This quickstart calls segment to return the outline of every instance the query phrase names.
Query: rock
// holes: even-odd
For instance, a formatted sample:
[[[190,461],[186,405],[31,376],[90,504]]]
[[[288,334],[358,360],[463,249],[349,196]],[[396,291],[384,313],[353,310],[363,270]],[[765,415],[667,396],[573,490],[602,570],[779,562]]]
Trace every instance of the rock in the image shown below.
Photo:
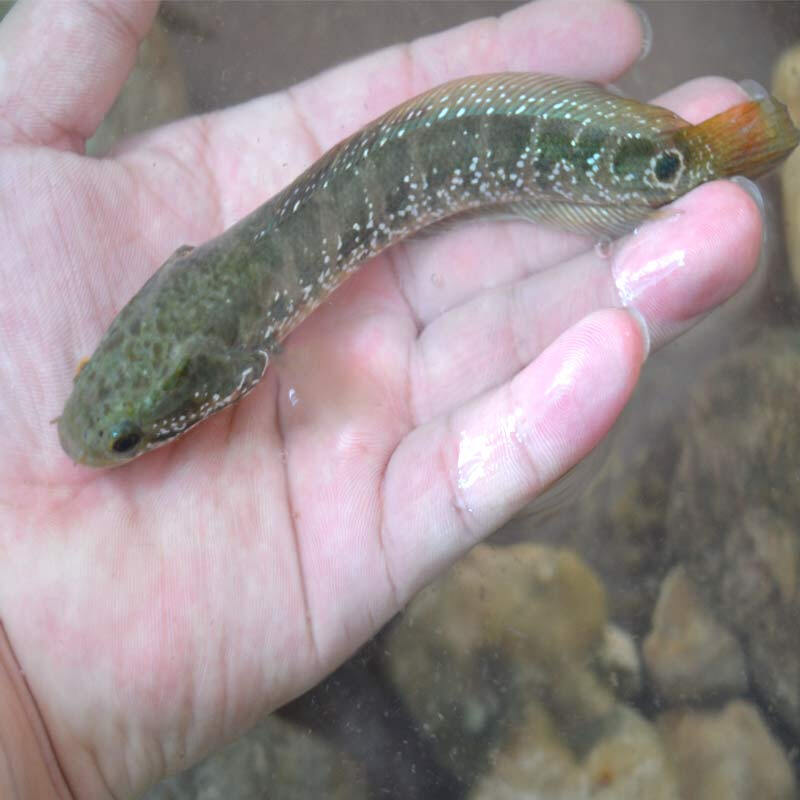
[[[613,624],[608,624],[605,629],[604,637],[597,655],[596,667],[599,673],[613,689],[615,695],[622,699],[632,699],[640,693],[642,686],[642,676],[641,663],[635,642],[631,636],[623,629]]]
[[[784,752],[767,728],[757,709],[747,701],[731,701],[722,711],[700,712],[691,710],[669,711],[660,718],[658,724],[665,746],[674,764],[680,782],[681,800],[797,800],[797,786],[793,772]]]
[[[644,660],[656,691],[666,702],[674,704],[690,700],[694,702],[743,694],[748,686],[746,662],[741,646],[731,632],[721,625],[704,605],[691,580],[682,567],[676,567],[665,578],[653,617],[652,630],[643,643]]]
[[[515,733],[513,739],[496,756],[493,771],[479,782],[469,796],[469,800],[679,800],[676,781],[657,734],[652,726],[636,713],[622,706],[616,706],[596,728],[595,744],[582,755],[569,748],[558,735],[557,728],[546,712],[539,707]]]
[[[586,776],[582,773],[570,748],[561,740],[554,722],[549,713],[539,704],[533,702],[528,705],[526,718],[503,748],[493,755],[493,767],[490,773],[480,780],[468,796],[469,800],[576,800],[585,795],[587,783]]]
[[[790,268],[796,285],[800,286],[800,150],[796,150],[787,160],[781,170],[785,234]],[[783,54],[775,68],[773,79],[773,93],[787,105],[796,125],[800,125],[800,45],[796,45]]]
[[[797,521],[800,517],[800,421],[795,397],[800,380],[800,335],[794,331],[773,331],[719,363],[694,390],[687,417],[686,430],[671,493],[667,521],[668,536],[675,560],[682,563],[714,616],[734,633],[744,645],[751,680],[770,705],[796,733],[800,733],[800,536]]]
[[[628,707],[619,706],[614,716],[608,719],[606,728],[595,747],[589,752],[583,763],[590,790],[586,797],[595,800],[684,800],[678,792],[676,778],[654,726]]]
[[[159,784],[143,796],[142,800],[260,800],[268,796],[272,800],[306,800],[310,798],[324,798],[332,800],[366,800],[368,793],[364,771],[345,755],[308,730],[271,716],[250,732],[221,752],[194,767]]]
[[[392,681],[428,737],[441,764],[470,782],[488,768],[490,752],[502,743],[525,716],[525,706],[535,697],[563,724],[562,736],[581,738],[581,732],[614,707],[614,696],[589,669],[604,638],[606,620],[603,586],[578,557],[569,551],[528,544],[499,548],[480,545],[436,583],[419,593],[387,638],[387,670]]]

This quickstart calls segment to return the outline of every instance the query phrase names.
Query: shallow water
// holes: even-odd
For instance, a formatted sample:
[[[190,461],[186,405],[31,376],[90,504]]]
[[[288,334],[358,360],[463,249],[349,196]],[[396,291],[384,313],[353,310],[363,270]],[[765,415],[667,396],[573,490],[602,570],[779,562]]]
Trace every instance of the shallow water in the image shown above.
[[[793,387],[800,378],[800,337],[792,333],[800,312],[783,242],[778,178],[762,180],[768,219],[764,264],[743,292],[649,362],[636,395],[614,434],[605,463],[590,489],[546,519],[523,515],[492,537],[502,551],[478,550],[418,600],[347,665],[281,713],[299,728],[263,726],[226,755],[156,788],[147,797],[248,797],[492,798],[714,798],[713,777],[735,762],[765,797],[796,797],[800,732],[800,497],[800,427],[794,423]],[[182,79],[164,108],[178,115],[223,107],[293,84],[345,59],[518,5],[504,2],[167,3],[161,17],[168,34],[168,60]],[[716,74],[769,86],[777,55],[800,37],[800,3],[742,2],[642,2],[655,33],[650,54],[617,83],[623,93],[645,99],[696,76]],[[307,727],[326,740],[311,755],[298,743],[297,770],[273,768],[278,739],[283,765],[292,760],[286,741],[303,742]],[[746,788],[722,783],[727,798],[747,798]],[[690,769],[687,753],[701,753]],[[477,474],[468,463],[465,481]],[[347,768],[330,770],[342,758]],[[468,639],[473,650],[457,650]],[[315,769],[315,783],[303,783]]]

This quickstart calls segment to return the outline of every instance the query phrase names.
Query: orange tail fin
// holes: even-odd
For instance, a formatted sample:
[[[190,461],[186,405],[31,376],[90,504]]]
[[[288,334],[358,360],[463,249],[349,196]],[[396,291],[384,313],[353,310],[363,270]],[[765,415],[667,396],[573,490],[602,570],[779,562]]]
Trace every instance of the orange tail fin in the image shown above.
[[[800,132],[795,127],[784,105],[770,95],[760,100],[751,101],[735,106],[700,123],[681,130],[680,134],[692,148],[702,145],[701,153],[708,144],[713,154],[715,170],[719,177],[742,175],[753,178],[768,172],[789,154],[800,142]]]

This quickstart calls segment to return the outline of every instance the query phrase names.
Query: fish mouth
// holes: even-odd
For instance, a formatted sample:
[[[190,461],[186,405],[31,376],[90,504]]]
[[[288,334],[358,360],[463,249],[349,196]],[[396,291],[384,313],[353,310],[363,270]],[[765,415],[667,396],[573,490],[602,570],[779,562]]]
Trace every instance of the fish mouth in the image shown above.
[[[115,465],[119,462],[109,457],[105,452],[99,453],[93,450],[87,445],[84,434],[84,430],[66,410],[57,421],[57,427],[59,439],[62,449],[74,463],[91,467],[106,467]]]
[[[63,450],[71,460],[77,464],[83,464],[91,467],[91,457],[84,445],[75,437],[66,420],[65,415],[62,415],[58,422],[58,434],[60,443]]]

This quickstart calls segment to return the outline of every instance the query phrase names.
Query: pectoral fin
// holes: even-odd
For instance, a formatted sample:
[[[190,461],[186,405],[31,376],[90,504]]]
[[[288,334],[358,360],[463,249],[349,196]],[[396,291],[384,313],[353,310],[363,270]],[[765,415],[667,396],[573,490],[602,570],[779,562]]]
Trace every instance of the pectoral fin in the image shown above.
[[[669,212],[643,205],[625,205],[580,204],[548,199],[532,198],[528,200],[465,211],[429,226],[418,234],[416,238],[424,238],[457,228],[464,224],[481,220],[501,221],[521,218],[534,223],[545,225],[561,230],[602,238],[616,238],[631,232],[636,226],[645,220],[669,214]]]
[[[656,214],[658,210],[642,205],[616,205],[580,204],[549,200],[532,200],[515,203],[509,206],[509,211],[533,222],[551,225],[560,229],[582,234],[615,238],[631,232],[638,224]]]

